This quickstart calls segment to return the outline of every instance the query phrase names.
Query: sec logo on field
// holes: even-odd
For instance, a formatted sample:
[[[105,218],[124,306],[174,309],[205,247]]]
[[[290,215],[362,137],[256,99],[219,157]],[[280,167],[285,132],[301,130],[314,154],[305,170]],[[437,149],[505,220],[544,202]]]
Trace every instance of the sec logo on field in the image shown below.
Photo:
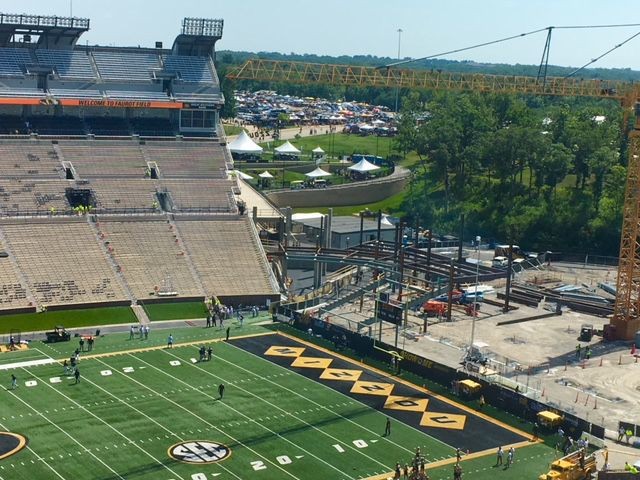
[[[206,441],[189,441],[176,444],[169,448],[168,455],[175,460],[186,463],[193,464],[209,464],[219,462],[227,458],[231,455],[231,449],[225,445],[214,442]]]

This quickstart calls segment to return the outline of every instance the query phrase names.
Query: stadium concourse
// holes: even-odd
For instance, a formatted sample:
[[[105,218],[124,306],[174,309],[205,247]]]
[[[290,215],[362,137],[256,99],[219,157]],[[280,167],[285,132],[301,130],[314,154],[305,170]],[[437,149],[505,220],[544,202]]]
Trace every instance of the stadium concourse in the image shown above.
[[[0,167],[3,173],[0,183],[0,310],[5,312],[35,312],[49,307],[130,305],[140,300],[202,299],[214,295],[226,303],[261,305],[280,298],[278,285],[258,237],[256,227],[244,210],[218,115],[224,100],[214,65],[215,43],[222,35],[223,20],[186,19],[170,50],[158,43],[154,48],[79,46],[77,41],[89,27],[89,19],[0,14]]]

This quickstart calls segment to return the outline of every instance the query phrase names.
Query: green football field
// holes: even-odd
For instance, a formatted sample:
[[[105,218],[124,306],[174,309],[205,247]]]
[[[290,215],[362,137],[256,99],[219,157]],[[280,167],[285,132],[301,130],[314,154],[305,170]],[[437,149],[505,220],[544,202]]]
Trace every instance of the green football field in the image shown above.
[[[259,479],[344,479],[385,478],[397,461],[409,462],[417,446],[425,453],[431,479],[451,478],[456,446],[471,452],[462,459],[466,479],[537,478],[555,456],[551,448],[528,441],[527,435],[436,396],[344,358],[283,335],[263,334],[259,327],[251,327],[229,342],[220,341],[224,332],[197,328],[177,331],[174,349],[165,348],[167,332],[156,330],[153,340],[129,340],[129,334],[111,334],[108,340],[98,339],[94,352],[81,354],[79,383],[64,373],[60,363],[38,364],[65,357],[54,353],[75,348],[76,343],[48,345],[33,341],[29,350],[0,355],[4,388],[0,411],[0,430],[26,438],[26,447],[0,460],[0,479],[137,479],[152,480]],[[509,468],[495,467],[495,445],[516,445],[516,463]],[[199,345],[213,346],[213,359],[199,362]],[[0,436],[0,452],[9,453],[15,437]],[[387,417],[391,422],[391,435],[383,436]],[[11,373],[17,377],[17,389],[11,389]],[[219,384],[225,385],[223,399],[219,398]]]

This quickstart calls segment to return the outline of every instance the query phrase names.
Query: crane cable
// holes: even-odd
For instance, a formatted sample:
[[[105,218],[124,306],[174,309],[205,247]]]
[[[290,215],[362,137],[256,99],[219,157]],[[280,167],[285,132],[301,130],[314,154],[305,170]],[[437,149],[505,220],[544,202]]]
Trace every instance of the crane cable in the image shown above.
[[[640,35],[640,31],[639,31],[619,44],[616,45],[599,56],[593,59],[582,66],[567,74],[564,78],[568,78],[573,76],[582,70],[595,63],[610,53],[621,47],[636,37]]]
[[[549,27],[539,29],[507,37],[462,48],[414,59],[403,60],[385,65],[377,68],[387,68],[429,59],[442,56],[465,51],[481,47],[499,43],[519,38],[547,30]]]
[[[546,27],[512,36],[507,37],[462,48],[452,50],[414,59],[407,59],[387,64],[376,68],[388,68],[406,64],[430,59],[486,46],[520,38],[552,29],[585,29],[608,28],[635,27],[640,26],[640,23],[633,23],[631,24],[616,24],[594,25],[585,25],[553,26]],[[567,77],[573,75],[579,71],[603,57],[612,51],[623,45],[639,34],[634,35],[612,49],[571,73]]]

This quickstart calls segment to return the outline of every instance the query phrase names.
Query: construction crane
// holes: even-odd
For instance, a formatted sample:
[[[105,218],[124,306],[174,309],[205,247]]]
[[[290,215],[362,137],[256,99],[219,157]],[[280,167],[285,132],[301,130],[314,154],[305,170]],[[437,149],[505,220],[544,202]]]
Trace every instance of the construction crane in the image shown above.
[[[377,87],[498,93],[561,96],[580,96],[612,99],[620,102],[624,110],[624,128],[627,128],[629,115],[635,112],[636,116],[634,127],[625,132],[629,141],[629,154],[617,282],[617,292],[613,316],[610,322],[615,328],[615,338],[628,340],[634,338],[636,331],[640,330],[640,105],[640,85],[630,83],[569,77],[545,77],[543,81],[535,77],[457,73],[434,70],[403,69],[392,67],[373,67],[323,64],[259,59],[250,59],[241,66],[230,71],[226,77],[232,80],[246,80],[306,84],[324,84],[338,86]]]

